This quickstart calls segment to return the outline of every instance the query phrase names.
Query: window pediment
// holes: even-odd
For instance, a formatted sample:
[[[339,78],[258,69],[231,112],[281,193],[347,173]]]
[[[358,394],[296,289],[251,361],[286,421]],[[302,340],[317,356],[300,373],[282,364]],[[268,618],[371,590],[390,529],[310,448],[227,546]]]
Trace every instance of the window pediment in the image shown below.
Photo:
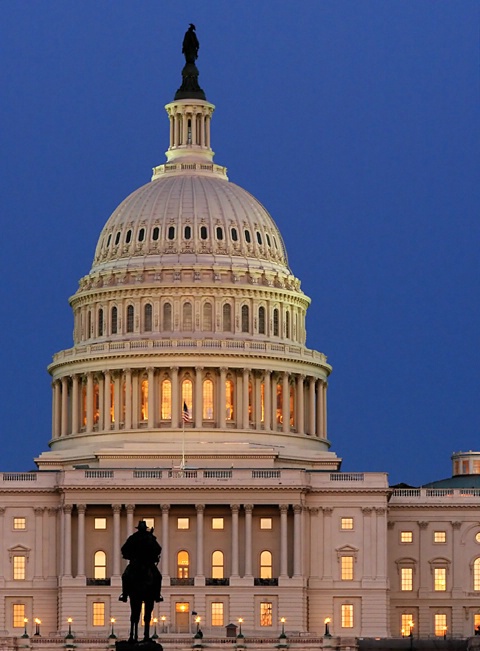
[[[23,545],[19,544],[12,547],[8,548],[9,558],[10,562],[11,562],[14,556],[24,556],[28,559],[31,549]]]

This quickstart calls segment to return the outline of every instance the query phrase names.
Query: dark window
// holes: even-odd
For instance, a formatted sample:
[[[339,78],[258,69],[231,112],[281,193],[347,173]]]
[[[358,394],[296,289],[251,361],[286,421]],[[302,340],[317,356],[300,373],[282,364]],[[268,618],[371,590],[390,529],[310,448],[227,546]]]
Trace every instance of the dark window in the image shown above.
[[[118,245],[120,240],[121,233],[119,232],[117,232],[115,239],[115,245]]]
[[[110,233],[107,240],[107,247],[109,247],[111,242],[112,234]]]
[[[90,338],[91,334],[91,312],[89,311],[88,310],[87,328],[88,326],[87,338]]]
[[[277,241],[276,240],[275,236],[273,236],[273,238],[274,244],[276,249],[278,249]]]
[[[160,232],[158,227],[155,227],[153,230],[152,236],[152,240],[157,241],[159,238],[159,232]]]
[[[226,332],[231,332],[232,328],[231,315],[231,305],[227,303],[223,305],[223,331]]]
[[[138,236],[138,240],[139,242],[143,242],[145,237],[145,229],[143,228],[142,227],[139,231]]]
[[[261,334],[265,334],[265,309],[262,305],[259,309],[258,314],[258,323],[259,333]]]
[[[277,308],[275,308],[273,314],[273,332],[274,336],[279,336],[279,312]]]
[[[286,338],[289,339],[290,337],[290,313],[287,311],[285,315],[285,320],[286,334]]]
[[[144,328],[145,332],[151,332],[152,330],[152,305],[150,304],[146,304],[144,308]]]
[[[132,231],[131,230],[127,230],[125,241],[127,244],[131,242]]]
[[[172,329],[172,307],[170,303],[165,303],[163,307],[163,330],[166,331],[171,331]]]
[[[111,311],[111,333],[113,334],[117,334],[118,330],[118,316],[117,307],[113,307]]]
[[[103,336],[104,327],[103,310],[101,307],[98,312],[98,335],[99,337]]]
[[[205,226],[201,226],[200,231],[200,236],[202,240],[206,240],[208,236],[207,227]]]
[[[271,243],[270,238],[268,234],[266,234],[266,238],[268,246],[271,247]]]
[[[223,240],[223,229],[220,227],[216,227],[216,236],[218,240]]]
[[[127,327],[126,329],[127,333],[133,333],[134,329],[134,309],[133,305],[129,305],[127,308]]]
[[[187,240],[191,239],[191,227],[189,226],[185,226],[184,233],[184,238]]]
[[[193,327],[193,314],[192,305],[189,301],[183,304],[183,317],[182,330],[188,332],[192,331]]]
[[[168,230],[168,238],[169,240],[173,240],[175,237],[175,228],[174,226],[170,226]]]
[[[232,228],[231,231],[231,236],[233,241],[238,241],[238,233],[236,228]]]
[[[257,241],[259,245],[262,245],[262,238],[260,232],[257,231],[256,233]]]
[[[245,239],[247,243],[251,243],[251,237],[250,232],[249,230],[245,230]]]
[[[247,305],[243,305],[241,311],[242,332],[249,332],[249,309]]]

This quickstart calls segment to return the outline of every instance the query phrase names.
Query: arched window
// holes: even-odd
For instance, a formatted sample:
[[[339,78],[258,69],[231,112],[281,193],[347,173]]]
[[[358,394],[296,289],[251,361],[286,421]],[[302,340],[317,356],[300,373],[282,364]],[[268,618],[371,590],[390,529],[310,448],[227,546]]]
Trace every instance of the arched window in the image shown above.
[[[159,235],[160,231],[159,227],[154,227],[153,231],[152,232],[152,239],[153,241],[157,241],[159,239]]]
[[[190,417],[192,416],[193,398],[193,385],[191,379],[185,378],[182,383],[182,402],[181,406],[182,412],[184,409],[184,405],[186,405]]]
[[[175,238],[175,228],[174,226],[170,226],[168,229],[168,240],[174,240]]]
[[[260,578],[265,579],[272,579],[272,552],[265,550],[260,553]]]
[[[126,329],[127,333],[133,333],[134,329],[134,306],[130,304],[127,308],[127,327]]]
[[[112,307],[111,312],[111,333],[113,334],[117,334],[118,330],[118,312],[117,307]]]
[[[185,226],[184,231],[184,239],[186,240],[190,240],[191,238],[191,227],[189,226]]]
[[[241,309],[241,316],[242,332],[247,333],[249,332],[249,308],[247,305],[243,305]]]
[[[125,240],[126,244],[129,244],[131,242],[132,232],[131,230],[128,230],[126,234],[126,238]]]
[[[203,305],[203,331],[211,332],[213,328],[212,321],[212,305],[209,301]]]
[[[94,553],[94,579],[103,580],[107,578],[106,555],[107,554],[103,551],[100,550]]]
[[[226,302],[223,306],[223,331],[226,332],[231,332],[232,330],[231,307],[231,305],[227,303]]]
[[[145,238],[145,229],[143,228],[141,228],[138,233],[138,240],[139,242],[143,242]]]
[[[273,335],[275,336],[279,336],[279,312],[277,308],[275,308],[273,312]]]
[[[151,332],[152,330],[152,305],[148,303],[144,305],[144,331],[147,332]]]
[[[214,579],[224,579],[224,555],[222,551],[217,551],[212,552],[212,572],[211,577]]]
[[[141,421],[145,422],[148,421],[148,393],[149,389],[148,384],[148,379],[144,378],[141,382],[140,391],[141,402],[140,407],[140,411]]]
[[[473,589],[476,591],[480,591],[480,558],[476,558],[473,565]]]
[[[170,379],[164,379],[161,384],[161,420],[171,420],[172,396],[172,388]]]
[[[177,553],[177,578],[181,579],[185,579],[189,578],[189,555],[187,551],[183,550]]]
[[[260,232],[258,230],[256,233],[257,241],[259,245],[262,245],[262,237]]]
[[[231,229],[231,233],[232,241],[237,242],[238,240],[238,233],[236,228],[232,227]]]
[[[217,226],[216,229],[216,237],[219,241],[223,240],[223,231],[222,227]]]
[[[98,335],[99,337],[103,336],[104,332],[104,325],[103,310],[101,307],[98,312]]]
[[[172,331],[172,307],[170,303],[165,303],[163,306],[163,331],[168,332]]]
[[[250,231],[246,229],[244,233],[246,242],[249,244],[251,243],[251,238]]]
[[[289,311],[286,311],[285,318],[285,335],[287,339],[290,339],[290,315]]]
[[[265,307],[261,306],[258,311],[258,326],[259,334],[265,334]]]
[[[119,232],[121,231],[117,232],[115,239],[115,245],[118,245],[120,240],[121,232]]]
[[[281,382],[278,382],[276,386],[277,401],[276,406],[276,423],[279,424],[283,422],[283,386]]]
[[[234,382],[230,379],[226,379],[226,402],[225,406],[226,414],[226,420],[231,422],[234,418]]]
[[[200,231],[200,236],[202,240],[206,240],[208,236],[207,226],[201,226]]]
[[[193,329],[193,320],[192,318],[193,314],[192,305],[190,302],[186,302],[183,304],[182,321],[182,330],[184,331],[191,332]]]
[[[213,382],[209,379],[205,379],[203,383],[203,414],[202,416],[203,420],[213,420],[214,413],[213,412]]]

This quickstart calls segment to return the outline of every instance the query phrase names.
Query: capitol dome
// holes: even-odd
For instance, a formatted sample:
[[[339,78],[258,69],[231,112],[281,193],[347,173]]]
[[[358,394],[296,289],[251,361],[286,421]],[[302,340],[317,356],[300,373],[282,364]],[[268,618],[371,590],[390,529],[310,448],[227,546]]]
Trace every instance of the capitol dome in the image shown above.
[[[302,465],[320,469],[338,469],[341,460],[329,450],[326,413],[327,379],[331,369],[324,354],[306,348],[306,313],[310,302],[289,267],[282,237],[271,215],[254,196],[227,179],[226,168],[213,162],[210,127],[214,109],[197,84],[198,69],[184,67],[184,84],[166,108],[170,129],[166,163],[154,167],[151,181],[130,194],[110,216],[101,232],[90,272],[80,280],[78,290],[70,299],[74,317],[73,347],[56,354],[49,368],[53,381],[53,427],[50,449],[36,460],[40,468],[63,468],[80,464],[92,467],[185,465],[186,454],[190,463],[269,467]]]

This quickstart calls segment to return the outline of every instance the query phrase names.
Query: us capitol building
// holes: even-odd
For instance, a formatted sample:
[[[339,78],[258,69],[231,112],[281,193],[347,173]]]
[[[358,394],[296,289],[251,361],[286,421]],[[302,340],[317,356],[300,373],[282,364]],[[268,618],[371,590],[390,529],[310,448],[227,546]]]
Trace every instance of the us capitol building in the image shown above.
[[[341,460],[332,450],[327,431],[327,385],[331,368],[324,354],[306,347],[306,314],[310,302],[288,264],[285,244],[272,216],[251,194],[228,180],[226,168],[212,161],[211,124],[214,108],[200,87],[195,63],[185,64],[182,86],[167,107],[169,138],[166,162],[154,168],[151,181],[130,194],[110,216],[100,233],[91,268],[70,300],[74,321],[74,347],[55,354],[50,369],[53,391],[52,435],[48,449],[36,459],[37,472],[0,473],[0,648],[105,648],[128,630],[129,607],[118,601],[124,564],[119,548],[141,519],[148,522],[162,546],[163,602],[155,606],[156,630],[165,646],[190,648],[197,624],[204,633],[203,647],[229,642],[241,647],[354,648],[358,637],[469,637],[480,622],[480,453],[454,453],[452,478],[419,488],[389,486],[386,473],[340,472]],[[238,628],[229,639],[225,629],[230,622]]]

